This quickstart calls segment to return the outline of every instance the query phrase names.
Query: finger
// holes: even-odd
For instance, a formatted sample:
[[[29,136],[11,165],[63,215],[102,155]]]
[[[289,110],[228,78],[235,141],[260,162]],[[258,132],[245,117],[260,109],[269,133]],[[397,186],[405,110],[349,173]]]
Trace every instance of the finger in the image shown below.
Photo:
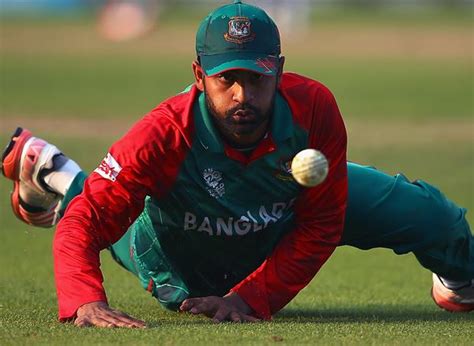
[[[121,327],[134,328],[146,328],[146,324],[144,321],[138,320],[120,320],[119,322]]]
[[[188,298],[183,301],[180,307],[180,310],[183,311],[188,311],[197,304],[201,303],[203,300],[203,298]]]
[[[145,321],[133,319],[134,320],[129,320],[125,321],[129,327],[136,328],[146,328],[147,326]]]
[[[238,323],[242,322],[241,315],[241,314],[235,311],[232,311],[229,315],[229,320],[233,322],[240,322]]]
[[[90,327],[93,325],[86,319],[80,318],[76,318],[74,322],[74,324],[76,327],[80,327],[82,328],[86,327]]]
[[[125,327],[132,328],[134,322],[121,317],[112,310],[107,310],[100,313],[96,315],[91,316],[89,319],[92,324],[99,327],[109,328],[118,327]]]
[[[145,321],[140,320],[133,317],[121,311],[117,310],[113,310],[114,313],[116,318],[123,323],[127,324],[127,326],[131,327],[142,328],[146,327],[146,325]]]
[[[226,319],[228,315],[228,310],[226,309],[219,309],[212,318],[214,323],[219,323],[226,320]]]
[[[144,321],[138,320],[130,316],[125,313],[118,310],[114,310],[107,306],[103,307],[98,307],[94,309],[88,311],[84,314],[77,317],[75,321],[75,325],[80,327],[91,326],[95,326],[109,328],[115,327],[130,328],[142,328],[146,326]]]
[[[121,314],[109,312],[106,316],[101,316],[99,317],[116,327],[135,328],[141,328],[145,327],[145,322],[135,319],[123,313],[123,315]]]
[[[113,322],[109,320],[98,317],[93,317],[92,319],[91,317],[90,323],[94,326],[102,328],[112,328],[117,327],[114,322]]]
[[[188,311],[192,312],[196,312],[199,313],[203,311],[208,309],[210,302],[208,299],[204,298],[196,298],[191,300],[187,303],[186,307],[188,307]]]
[[[109,311],[114,314],[120,316],[120,317],[129,318],[133,319],[133,317],[132,317],[126,313],[122,311],[114,309],[110,309]]]
[[[127,328],[139,328],[138,326],[133,323],[125,321],[117,320],[110,323],[113,324],[114,327]]]
[[[242,314],[241,315],[241,321],[246,322],[250,322],[252,323],[261,321],[261,320],[250,315]]]
[[[200,304],[195,306],[188,311],[194,314],[203,314],[208,317],[212,317],[215,313],[218,310],[219,306],[217,306],[211,302],[204,302]]]
[[[181,311],[187,311],[191,309],[194,305],[192,300],[190,299],[186,299],[181,303],[180,308]]]
[[[203,313],[207,311],[208,311],[208,304],[204,303],[200,303],[195,305],[188,311],[194,314],[198,314]]]
[[[128,328],[142,328],[146,325],[138,323],[133,320],[119,317],[115,317],[113,318],[108,318],[107,321],[117,327]]]

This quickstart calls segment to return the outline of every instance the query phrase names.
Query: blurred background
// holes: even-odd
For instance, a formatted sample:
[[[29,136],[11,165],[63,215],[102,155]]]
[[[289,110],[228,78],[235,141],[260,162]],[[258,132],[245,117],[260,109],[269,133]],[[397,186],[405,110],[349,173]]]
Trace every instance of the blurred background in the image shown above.
[[[389,173],[404,172],[411,180],[424,179],[437,186],[459,204],[469,209],[468,218],[472,226],[474,217],[473,20],[473,1],[465,0],[314,0],[272,1],[251,1],[269,10],[281,29],[287,70],[298,72],[323,82],[333,91],[346,121],[349,134],[349,160],[373,165]],[[93,170],[104,156],[112,142],[118,138],[136,121],[166,98],[176,94],[192,82],[191,63],[194,58],[194,35],[200,21],[214,6],[228,1],[160,1],[0,0],[0,145],[5,145],[16,126],[23,126],[54,143],[88,171]],[[427,292],[412,287],[429,288],[429,274],[418,266],[413,256],[396,257],[386,250],[375,250],[370,253],[340,248],[321,274],[326,280],[318,280],[315,286],[323,298],[332,286],[352,282],[344,297],[349,305],[365,294],[375,305],[379,301],[401,302],[420,299],[431,308]],[[12,216],[9,204],[10,182],[0,178],[0,232],[2,275],[0,296],[19,303],[43,304],[54,311],[54,293],[50,253],[51,231],[42,232],[21,223]],[[28,296],[16,297],[18,286],[32,285],[45,293],[35,302]],[[106,258],[105,264],[108,282],[121,279],[122,272]],[[367,283],[376,290],[381,281],[392,285],[393,290],[375,292],[363,285]],[[369,267],[377,274],[358,279]],[[48,278],[40,282],[28,275],[33,270],[38,278]],[[412,286],[399,278],[409,276]],[[344,305],[343,297],[337,297],[337,304]]]
[[[423,178],[433,182],[468,208],[473,205],[473,0],[264,0],[251,1],[267,9],[281,28],[284,54],[287,59],[286,69],[305,74],[326,84],[336,96],[349,130],[349,156],[351,160],[375,165],[390,172],[402,171],[412,178]],[[117,138],[134,122],[164,99],[175,94],[192,82],[190,63],[194,57],[194,34],[200,21],[212,8],[230,1],[145,0],[141,1],[43,0],[0,0],[0,91],[1,143],[5,143],[16,125],[28,127],[40,135],[57,141],[65,150],[72,144],[72,155],[88,170],[92,169],[107,150],[108,145]]]

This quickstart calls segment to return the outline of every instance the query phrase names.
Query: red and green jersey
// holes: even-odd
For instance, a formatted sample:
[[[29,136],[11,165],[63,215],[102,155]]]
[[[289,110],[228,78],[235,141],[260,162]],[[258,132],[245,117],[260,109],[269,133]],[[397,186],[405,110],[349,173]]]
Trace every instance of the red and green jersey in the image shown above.
[[[114,144],[101,164],[85,182],[83,193],[72,201],[58,227],[54,243],[55,269],[60,318],[66,319],[74,316],[78,307],[91,301],[106,301],[99,264],[99,251],[117,241],[138,217],[132,240],[131,249],[142,284],[149,286],[158,299],[165,298],[177,286],[187,296],[223,295],[230,291],[237,292],[253,309],[257,317],[268,318],[289,302],[314,276],[334,250],[341,236],[347,195],[346,136],[344,125],[332,94],[320,83],[295,74],[285,73],[278,91],[269,132],[249,156],[227,145],[219,135],[207,110],[203,94],[195,87],[164,102],[137,123],[124,137]],[[292,179],[289,167],[294,155],[304,148],[314,148],[324,152],[330,164],[328,178],[315,188],[302,188]]]

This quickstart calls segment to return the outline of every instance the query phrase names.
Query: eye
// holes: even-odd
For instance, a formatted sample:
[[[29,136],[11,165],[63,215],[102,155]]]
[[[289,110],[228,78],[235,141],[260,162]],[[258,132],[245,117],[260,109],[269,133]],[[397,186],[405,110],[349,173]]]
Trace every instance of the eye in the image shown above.
[[[264,75],[257,73],[252,73],[250,76],[250,80],[253,82],[258,82],[263,81],[264,77]]]
[[[229,71],[230,72],[224,72],[220,74],[217,75],[218,79],[223,82],[227,83],[231,83],[235,81],[235,77],[234,74]]]

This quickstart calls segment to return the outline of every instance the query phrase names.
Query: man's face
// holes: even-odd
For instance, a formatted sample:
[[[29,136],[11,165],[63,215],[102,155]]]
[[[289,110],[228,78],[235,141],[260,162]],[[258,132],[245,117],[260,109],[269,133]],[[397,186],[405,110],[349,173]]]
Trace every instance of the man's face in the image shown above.
[[[267,132],[273,110],[273,106],[279,78],[275,76],[270,77],[246,70],[231,70],[210,77],[202,75],[202,88],[205,94],[208,109],[213,118],[216,125],[224,139],[230,144],[236,147],[247,147],[255,145]]]

